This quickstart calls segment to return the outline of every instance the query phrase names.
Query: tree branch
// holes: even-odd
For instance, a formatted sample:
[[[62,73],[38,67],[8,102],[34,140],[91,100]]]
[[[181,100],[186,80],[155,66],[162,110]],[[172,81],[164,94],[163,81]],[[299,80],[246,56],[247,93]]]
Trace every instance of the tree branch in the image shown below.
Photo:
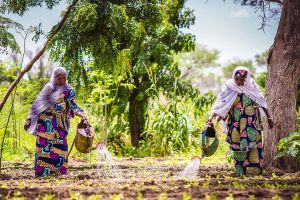
[[[33,65],[43,54],[55,35],[58,33],[63,26],[66,20],[69,16],[72,9],[76,4],[78,1],[79,0],[74,0],[72,4],[71,4],[66,12],[63,17],[61,21],[57,24],[44,45],[44,46],[34,57],[26,66],[20,73],[10,86],[3,98],[1,103],[0,106],[0,111],[1,113],[2,109],[6,102],[9,96],[13,90],[19,82],[24,75],[31,69]]]

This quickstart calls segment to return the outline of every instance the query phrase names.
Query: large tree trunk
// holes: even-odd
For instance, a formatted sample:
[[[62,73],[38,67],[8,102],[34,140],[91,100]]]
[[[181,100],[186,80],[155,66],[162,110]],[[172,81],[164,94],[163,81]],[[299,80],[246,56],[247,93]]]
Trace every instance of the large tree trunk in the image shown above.
[[[138,78],[135,78],[134,80],[136,88],[134,89],[133,90],[129,98],[129,117],[128,115],[129,120],[129,124],[131,135],[131,144],[136,147],[138,147],[139,142],[142,138],[141,137],[141,133],[143,133],[145,124],[145,114],[147,107],[147,99],[146,97],[142,98],[138,97],[139,93],[141,92],[140,89],[142,87],[140,82]]]
[[[277,152],[277,144],[280,139],[292,132],[296,131],[296,95],[297,87],[300,75],[300,4],[299,0],[285,0],[283,3],[282,13],[278,29],[273,46],[269,54],[268,65],[268,72],[266,86],[266,97],[269,107],[270,113],[274,121],[274,128],[266,130],[264,145],[265,145],[265,159],[266,167],[271,167],[269,166],[277,167],[289,170],[295,170],[296,168],[295,161],[290,158],[284,158],[275,160],[274,158]]]

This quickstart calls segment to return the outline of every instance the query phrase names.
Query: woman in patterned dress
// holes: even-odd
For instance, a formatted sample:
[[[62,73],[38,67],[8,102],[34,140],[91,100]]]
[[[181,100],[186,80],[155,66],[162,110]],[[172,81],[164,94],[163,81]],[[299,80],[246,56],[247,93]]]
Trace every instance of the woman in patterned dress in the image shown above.
[[[263,150],[261,122],[261,115],[266,115],[269,127],[269,128],[273,128],[273,122],[268,111],[266,102],[255,81],[250,76],[250,70],[245,67],[236,67],[233,72],[232,79],[227,80],[224,87],[212,109],[212,114],[208,121],[209,124],[214,117],[219,116],[227,122],[228,132],[226,141],[230,144],[230,148],[233,154],[235,166],[235,174],[237,175],[256,174],[254,175],[262,174],[263,154]]]
[[[68,164],[67,153],[68,155],[68,148],[67,137],[70,124],[70,118],[73,118],[75,114],[85,120],[85,116],[83,110],[76,104],[75,93],[72,87],[67,82],[67,73],[65,69],[61,67],[59,67],[54,70],[50,81],[39,94],[35,100],[32,106],[25,125],[24,128],[33,135],[36,136],[35,170],[35,177],[42,177],[50,175],[63,175],[67,174]]]

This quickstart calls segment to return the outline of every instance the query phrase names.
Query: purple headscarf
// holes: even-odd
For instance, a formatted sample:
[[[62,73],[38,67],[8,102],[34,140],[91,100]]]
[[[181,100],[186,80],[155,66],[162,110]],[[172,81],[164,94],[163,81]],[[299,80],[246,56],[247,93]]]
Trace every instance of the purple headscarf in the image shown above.
[[[31,124],[29,128],[28,127],[28,132],[32,134],[32,135],[36,135],[36,127],[38,119],[40,113],[44,111],[52,105],[53,105],[63,92],[71,88],[71,86],[67,83],[63,86],[59,86],[57,83],[57,76],[62,75],[62,74],[67,76],[67,73],[65,69],[66,68],[58,67],[56,68],[55,68],[51,76],[51,77],[50,81],[46,84],[42,90],[38,95],[32,105],[30,112],[27,119],[31,119]]]

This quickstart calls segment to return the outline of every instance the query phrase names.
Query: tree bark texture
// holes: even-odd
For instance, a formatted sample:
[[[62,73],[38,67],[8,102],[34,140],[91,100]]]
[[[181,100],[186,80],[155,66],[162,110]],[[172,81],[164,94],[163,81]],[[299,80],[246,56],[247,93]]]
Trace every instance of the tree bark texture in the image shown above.
[[[273,129],[266,129],[265,134],[266,132],[264,143],[265,167],[277,167],[288,170],[296,170],[296,162],[291,158],[274,159],[277,152],[277,145],[279,140],[296,130],[296,93],[300,75],[300,0],[283,0],[282,12],[277,33],[275,37],[274,43],[269,53],[268,64],[268,71],[266,85],[266,99],[269,107],[270,113],[274,121],[274,125]]]

